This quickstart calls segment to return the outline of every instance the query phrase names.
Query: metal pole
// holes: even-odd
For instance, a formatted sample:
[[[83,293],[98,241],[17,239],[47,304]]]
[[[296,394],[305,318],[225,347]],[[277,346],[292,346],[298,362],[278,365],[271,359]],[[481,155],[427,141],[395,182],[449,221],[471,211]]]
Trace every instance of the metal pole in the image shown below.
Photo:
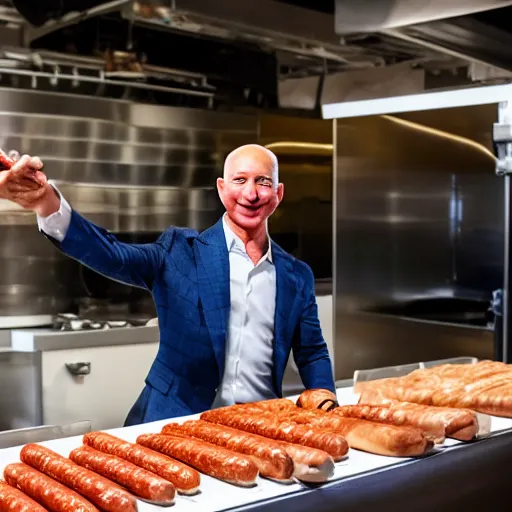
[[[501,337],[501,351],[498,342],[495,347],[495,356],[499,356],[503,362],[508,363],[512,362],[512,344],[509,338],[512,331],[512,321],[510,313],[512,282],[512,250],[511,246],[512,226],[512,182],[511,178],[512,170],[512,106],[511,101],[499,103],[498,110],[498,123],[494,123],[493,136],[497,157],[496,174],[504,178],[504,257],[503,290],[497,290],[494,295],[496,311],[501,313],[501,330],[499,325],[500,321],[499,315],[495,321],[497,342]]]
[[[511,351],[512,347],[510,336],[512,330],[510,310],[510,304],[512,285],[512,266],[511,256],[512,258],[511,241],[512,213],[512,196],[511,192],[512,182],[511,176],[507,174],[504,179],[504,190],[505,194],[504,209],[504,273],[503,296],[502,323],[502,348],[503,362],[508,363],[512,362],[512,355]],[[511,144],[507,144],[509,153],[512,151]]]
[[[490,310],[494,313],[494,361],[504,361],[503,352],[503,317],[502,313],[503,309],[503,289],[499,289],[494,291],[493,292],[493,297]]]

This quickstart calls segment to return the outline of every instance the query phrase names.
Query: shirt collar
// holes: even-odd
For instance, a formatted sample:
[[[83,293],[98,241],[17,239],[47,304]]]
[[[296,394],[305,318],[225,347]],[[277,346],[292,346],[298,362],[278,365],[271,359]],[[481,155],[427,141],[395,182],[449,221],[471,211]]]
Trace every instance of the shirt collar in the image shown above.
[[[242,251],[247,254],[244,243],[233,231],[228,224],[226,220],[226,214],[224,214],[222,218],[222,222],[228,250],[229,253],[236,247]],[[270,237],[267,235],[268,244],[268,248],[267,252],[263,255],[261,261],[268,259],[272,264],[273,262]]]

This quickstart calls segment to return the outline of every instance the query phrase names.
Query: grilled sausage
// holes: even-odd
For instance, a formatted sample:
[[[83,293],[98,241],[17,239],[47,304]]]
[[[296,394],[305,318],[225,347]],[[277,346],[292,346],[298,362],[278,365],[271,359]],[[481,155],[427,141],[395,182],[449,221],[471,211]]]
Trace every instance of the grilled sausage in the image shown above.
[[[51,512],[99,512],[97,508],[84,498],[75,492],[49,477],[27,465],[22,463],[15,463],[7,465],[4,471],[4,477],[7,483],[16,488],[45,507]]]
[[[84,435],[83,440],[85,444],[105,453],[117,456],[156,474],[172,483],[179,493],[189,495],[197,493],[200,485],[200,474],[194,469],[182,463],[167,456],[137,444],[130,443],[109,434],[102,432],[92,432]]]
[[[175,493],[175,488],[170,482],[117,456],[106,454],[86,445],[84,445],[70,452],[69,458],[77,464],[117,483],[130,491],[134,494],[139,497],[160,505],[170,505],[174,503]]]
[[[274,398],[276,399],[271,399],[241,404],[236,404],[231,406],[227,406],[217,410],[229,409],[234,410],[234,409],[245,410],[247,409],[264,410],[276,412],[286,411],[291,409],[295,409],[296,405],[290,399],[284,398]]]
[[[326,452],[315,448],[278,440],[272,440],[285,450],[285,451],[292,460],[294,465],[293,476],[297,479],[306,482],[313,482],[317,483],[326,481],[333,476],[335,467],[333,458]],[[239,410],[248,411],[262,416],[275,417],[276,413],[271,411],[270,409],[264,410],[258,408],[254,409],[250,409],[247,407],[239,407],[239,405],[250,405],[248,404],[238,404],[230,407]],[[242,431],[248,435],[254,436],[258,438],[262,438],[270,442],[271,439]],[[236,432],[242,432],[239,430],[228,427],[219,425],[217,428],[233,430]],[[288,407],[286,406],[281,409],[283,415]],[[301,410],[293,406],[293,409]],[[226,406],[225,410],[229,410]],[[274,402],[270,400],[267,402]]]
[[[342,435],[332,432],[328,432],[306,425],[296,424],[286,421],[286,413],[281,417],[273,418],[268,415],[246,414],[239,414],[234,411],[215,409],[201,413],[201,419],[238,429],[273,439],[307,446],[327,452],[335,461],[342,460],[348,453],[348,444]]]
[[[334,475],[334,461],[330,455],[323,451],[313,448],[296,444],[279,441],[278,442],[292,459],[294,463],[294,477],[301,481],[318,483],[325,482]]]
[[[297,401],[297,406],[306,409],[319,409],[327,411],[338,405],[336,395],[327,389],[309,389],[302,392]]]
[[[445,437],[451,437],[462,440],[472,440],[479,432],[479,423],[477,413],[466,409],[436,407],[410,403],[392,402],[384,404],[362,404],[338,407],[332,410],[332,413],[345,417],[349,417],[383,422],[395,425],[408,425],[417,427],[431,435],[438,443],[443,441]]]
[[[337,432],[346,438],[351,448],[381,455],[398,457],[403,456],[416,456],[424,454],[432,448],[434,442],[425,436],[420,429],[408,426],[398,426],[350,418],[345,418],[330,412],[326,412],[318,410],[308,410],[288,416],[288,420],[302,424],[313,425],[318,429]]]
[[[182,461],[187,464],[208,475],[239,486],[254,486],[258,475],[258,468],[251,458],[197,439],[155,434],[146,434],[137,437],[137,443],[141,445]]]
[[[48,510],[44,508],[23,493],[23,492],[0,480],[0,512],[48,512]]]
[[[277,480],[289,481],[293,475],[294,465],[292,460],[278,443],[263,437],[227,427],[200,420],[190,420],[181,425],[175,423],[164,426],[162,434],[180,435],[194,437],[215,445],[221,446],[235,452],[251,456],[258,466],[260,475]]]
[[[434,418],[421,416],[412,412],[401,409],[392,408],[390,403],[385,404],[362,404],[337,407],[330,411],[333,414],[342,417],[359,419],[384,423],[399,426],[406,425],[416,427],[423,431],[427,435],[433,439],[435,443],[443,443],[446,437],[445,426]]]
[[[121,487],[91,471],[81,467],[70,460],[41,445],[33,444],[26,444],[19,453],[21,461],[56,480],[85,497],[104,512],[137,512],[138,508],[136,499]]]

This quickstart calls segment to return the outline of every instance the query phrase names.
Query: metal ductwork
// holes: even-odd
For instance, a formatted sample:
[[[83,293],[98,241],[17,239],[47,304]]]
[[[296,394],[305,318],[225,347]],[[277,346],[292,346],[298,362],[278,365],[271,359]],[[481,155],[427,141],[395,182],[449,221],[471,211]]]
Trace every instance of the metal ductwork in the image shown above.
[[[371,67],[379,63],[379,58],[358,54],[357,50],[343,47],[334,31],[334,16],[274,0],[217,0],[211,3],[200,0],[120,0],[103,1],[99,0],[82,0],[75,2],[61,2],[57,0],[43,0],[37,3],[37,9],[30,0],[12,0],[15,6],[31,25],[25,32],[25,43],[29,44],[57,30],[83,22],[88,19],[118,12],[133,25],[142,26],[148,30],[157,30],[227,41],[234,44],[239,43],[254,45],[266,51],[287,52],[302,58],[323,59],[358,68]]]
[[[411,25],[473,14],[480,12],[511,6],[512,0],[372,0],[336,0],[335,9],[335,30],[337,34],[344,35],[359,33],[366,33],[379,32]]]

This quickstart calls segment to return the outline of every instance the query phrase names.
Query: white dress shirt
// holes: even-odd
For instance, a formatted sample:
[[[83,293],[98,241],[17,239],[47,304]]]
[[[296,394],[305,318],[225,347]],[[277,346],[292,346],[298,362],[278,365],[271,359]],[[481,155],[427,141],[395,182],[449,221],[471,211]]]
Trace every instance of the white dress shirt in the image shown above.
[[[230,274],[230,293],[231,307],[226,339],[225,368],[223,379],[217,391],[213,407],[266,399],[275,397],[272,379],[275,301],[276,297],[276,276],[270,243],[267,252],[256,265],[251,260],[241,239],[235,235],[223,218],[223,227],[229,254]],[[60,193],[61,203],[58,211],[47,217],[37,217],[39,229],[60,242],[64,241],[71,219],[72,208]]]
[[[275,397],[272,380],[275,300],[276,296],[276,275],[271,252],[270,239],[268,250],[256,265],[251,260],[241,239],[235,235],[226,222],[224,215],[223,226],[229,253],[230,273],[230,295],[231,307],[228,326],[226,344],[225,369],[222,383],[217,392],[213,407],[266,399]]]
[[[58,211],[47,217],[43,217],[37,216],[38,229],[60,242],[64,240],[66,234],[71,221],[72,208],[55,186],[50,182],[49,182],[58,194],[60,198],[60,207]]]

